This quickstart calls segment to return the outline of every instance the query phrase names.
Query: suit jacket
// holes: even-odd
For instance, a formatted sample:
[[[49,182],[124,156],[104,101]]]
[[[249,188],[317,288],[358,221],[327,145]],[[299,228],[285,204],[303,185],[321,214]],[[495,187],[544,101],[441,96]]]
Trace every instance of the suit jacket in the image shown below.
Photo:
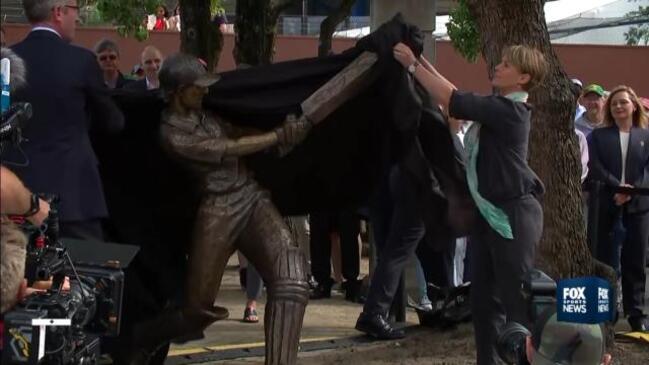
[[[136,81],[129,79],[128,79],[120,72],[118,75],[118,76],[116,84],[115,89],[119,89],[123,88],[132,83]]]
[[[142,79],[131,82],[124,86],[125,89],[131,90],[148,91],[147,87],[146,80],[147,79],[143,78]]]
[[[114,133],[122,130],[124,123],[123,116],[111,98],[94,54],[89,50],[68,44],[56,34],[47,30],[37,30],[32,32],[21,42],[12,47],[15,53],[24,60],[27,71],[27,86],[15,94],[15,100],[30,102],[33,107],[33,116],[23,128],[23,135],[27,140],[20,145],[29,160],[28,166],[13,169],[32,191],[58,194],[60,198],[59,213],[61,221],[80,221],[108,216],[98,169],[98,162],[90,142],[89,129]],[[12,160],[20,160],[18,151],[8,151],[8,157]]]
[[[590,135],[589,152],[589,167],[590,173],[589,178],[603,182],[607,187],[615,187],[620,185],[622,172],[622,162],[619,131],[618,126],[595,129]],[[649,188],[649,130],[633,127],[630,132],[629,143],[626,162],[625,182],[636,187]],[[649,196],[634,196],[627,204],[627,212],[632,213],[641,213],[649,210]],[[612,202],[612,196],[613,192],[610,189],[604,194],[608,195],[603,202]]]

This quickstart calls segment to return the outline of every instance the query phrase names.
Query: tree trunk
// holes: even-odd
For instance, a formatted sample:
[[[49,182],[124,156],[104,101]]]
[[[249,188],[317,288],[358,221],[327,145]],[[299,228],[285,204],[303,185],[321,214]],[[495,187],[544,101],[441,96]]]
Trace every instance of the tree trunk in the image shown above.
[[[500,62],[502,49],[508,45],[523,44],[542,50],[549,64],[548,74],[542,84],[530,92],[530,102],[534,105],[529,150],[530,165],[547,187],[542,203],[544,210],[544,229],[537,257],[538,266],[556,279],[597,274],[609,278],[615,278],[612,269],[593,260],[586,239],[586,231],[582,213],[580,174],[581,169],[578,144],[573,125],[575,101],[570,91],[569,81],[558,59],[551,46],[545,20],[542,0],[519,1],[499,0],[469,0],[468,4],[472,15],[476,21],[481,40],[482,53],[488,65],[489,77],[493,75],[494,67]]]
[[[209,70],[215,70],[218,63],[219,56],[223,46],[223,36],[216,26],[211,23],[210,1],[206,0],[180,0],[181,26],[181,51],[187,53],[192,54],[202,59],[207,62]]]
[[[235,46],[233,52],[236,65],[244,64],[252,66],[270,64],[274,54],[274,44],[277,22],[280,12],[298,0],[238,0],[236,4],[236,10],[237,18],[235,24]]]
[[[318,51],[318,57],[323,57],[330,54],[332,46],[332,36],[338,24],[348,17],[355,2],[355,0],[343,0],[340,6],[333,13],[328,15],[322,22],[320,26],[319,44]]]

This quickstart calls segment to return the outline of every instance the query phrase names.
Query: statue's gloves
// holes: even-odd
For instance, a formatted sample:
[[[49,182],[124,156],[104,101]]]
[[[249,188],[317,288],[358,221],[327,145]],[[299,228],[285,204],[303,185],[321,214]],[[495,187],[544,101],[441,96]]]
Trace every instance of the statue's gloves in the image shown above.
[[[312,122],[303,114],[297,121],[293,115],[289,115],[284,123],[274,131],[277,135],[279,152],[280,156],[284,156],[290,152],[294,147],[304,141],[313,126]]]

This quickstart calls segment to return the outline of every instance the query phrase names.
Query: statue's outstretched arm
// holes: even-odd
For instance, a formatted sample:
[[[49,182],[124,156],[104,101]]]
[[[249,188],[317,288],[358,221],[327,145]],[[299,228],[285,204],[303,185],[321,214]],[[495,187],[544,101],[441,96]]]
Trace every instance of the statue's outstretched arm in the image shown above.
[[[190,133],[170,127],[163,127],[163,134],[167,136],[166,140],[172,150],[179,155],[187,159],[205,162],[220,163],[223,157],[237,157],[249,155],[278,145],[282,155],[288,152],[294,146],[302,141],[306,136],[311,128],[311,123],[304,117],[294,121],[291,118],[273,131],[255,135],[241,137],[236,139],[218,138]]]
[[[237,139],[231,139],[227,141],[225,156],[243,156],[257,152],[276,145],[279,147],[279,151],[282,156],[286,154],[296,145],[300,143],[305,139],[312,127],[311,121],[304,115],[296,120],[293,115],[288,115],[286,121],[272,132],[249,136],[242,137]]]
[[[265,149],[273,146],[278,143],[278,136],[275,131],[251,136],[247,136],[236,139],[220,138],[216,138],[212,136],[198,135],[194,133],[190,133],[165,126],[163,132],[165,142],[173,152],[184,158],[191,160],[212,163],[220,163],[224,157],[233,156],[245,156]]]
[[[251,136],[247,136],[234,140],[226,140],[224,156],[246,156],[266,149],[270,147],[275,146],[278,142],[278,135],[275,131]]]

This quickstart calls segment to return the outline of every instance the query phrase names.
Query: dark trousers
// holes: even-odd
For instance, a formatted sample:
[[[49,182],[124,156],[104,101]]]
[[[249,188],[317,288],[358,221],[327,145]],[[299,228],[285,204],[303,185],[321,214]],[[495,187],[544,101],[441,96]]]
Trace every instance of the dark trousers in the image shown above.
[[[472,282],[473,276],[472,266],[470,262],[471,262],[471,258],[473,254],[473,245],[471,241],[470,237],[467,237],[467,242],[466,246],[464,262],[463,281],[464,283],[468,282]]]
[[[623,208],[610,206],[601,214],[597,254],[599,260],[613,267],[621,272],[624,315],[634,317],[643,315],[646,274],[645,269],[647,257],[647,245],[649,241],[649,212],[638,214],[630,214]]]
[[[448,288],[455,286],[453,281],[454,275],[455,238],[444,238],[449,241],[442,245],[436,245],[436,247],[443,247],[442,251],[433,249],[426,239],[417,246],[416,253],[418,258],[421,263],[425,278],[427,283],[431,283],[437,286]]]
[[[347,281],[357,280],[360,269],[360,262],[358,238],[360,230],[360,219],[353,209],[334,212],[324,212],[314,213],[310,215],[310,236],[311,270],[313,276],[318,283],[324,285],[331,282],[331,246],[330,233],[337,232],[340,238],[340,242],[342,266],[342,276]]]
[[[472,273],[471,306],[474,321],[478,365],[500,364],[495,348],[495,344],[500,330],[506,321],[514,321],[530,327],[530,319],[527,311],[528,307],[520,289],[524,275],[533,267],[536,248],[541,236],[543,224],[542,208],[534,196],[528,195],[500,206],[509,217],[514,239],[509,240],[502,237],[489,226],[483,219],[479,219],[477,230],[471,238],[472,249],[471,256]]]
[[[389,176],[378,189],[371,210],[370,218],[378,253],[378,259],[373,275],[367,299],[363,309],[364,313],[387,315],[400,282],[405,266],[415,251],[425,232],[424,224],[418,208],[418,196],[414,179],[399,167],[393,167]]]
[[[70,221],[60,222],[60,237],[65,238],[71,238],[85,240],[104,241],[104,236],[101,221],[100,219],[89,219],[91,220],[77,221]]]

